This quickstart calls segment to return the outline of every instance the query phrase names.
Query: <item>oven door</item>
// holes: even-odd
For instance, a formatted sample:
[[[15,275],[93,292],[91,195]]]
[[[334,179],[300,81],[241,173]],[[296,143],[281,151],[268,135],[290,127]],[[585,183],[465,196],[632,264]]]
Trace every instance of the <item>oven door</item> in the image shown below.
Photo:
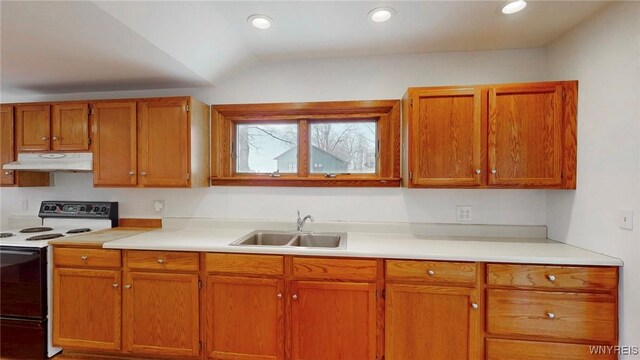
[[[0,315],[4,318],[9,317],[35,319],[46,319],[47,315],[46,270],[46,248],[33,248],[0,246]]]

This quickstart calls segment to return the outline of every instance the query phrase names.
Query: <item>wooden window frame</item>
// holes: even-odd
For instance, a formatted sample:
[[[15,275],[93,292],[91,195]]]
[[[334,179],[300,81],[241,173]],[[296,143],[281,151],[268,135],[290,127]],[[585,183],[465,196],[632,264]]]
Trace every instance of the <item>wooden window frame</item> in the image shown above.
[[[373,100],[362,101],[250,104],[212,105],[211,160],[211,185],[250,186],[336,187],[399,187],[401,182],[400,175],[400,108],[401,104],[399,100]],[[338,174],[333,178],[329,178],[322,174],[311,174],[309,170],[309,124],[315,122],[373,120],[377,121],[377,173],[355,174]],[[278,177],[272,177],[268,174],[256,174],[236,173],[234,153],[235,123],[262,123],[298,123],[298,172],[294,174],[283,173]]]

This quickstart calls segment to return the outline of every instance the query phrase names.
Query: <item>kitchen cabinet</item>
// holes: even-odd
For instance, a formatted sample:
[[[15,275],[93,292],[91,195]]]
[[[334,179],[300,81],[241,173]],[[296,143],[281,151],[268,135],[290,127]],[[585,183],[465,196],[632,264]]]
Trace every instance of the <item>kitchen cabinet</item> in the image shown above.
[[[156,251],[125,251],[125,261],[123,299],[123,332],[124,350],[131,353],[157,356],[196,357],[200,354],[200,329],[199,324],[200,284],[198,271],[198,257],[196,253]]]
[[[291,286],[291,323],[292,359],[376,359],[376,320],[377,316],[376,299],[376,283],[370,283],[307,281],[292,281]]]
[[[16,143],[18,152],[35,151],[89,151],[89,112],[88,103],[57,103],[55,104],[26,104],[16,106]]]
[[[425,88],[409,88],[404,98],[405,106],[403,133],[406,140],[403,149],[406,160],[404,185],[408,187],[463,187],[576,189],[576,133],[577,81],[555,82]]]
[[[53,344],[68,349],[109,350],[116,351],[121,349],[121,273],[119,259],[120,251],[116,250],[56,248],[54,252],[53,299]]]
[[[275,277],[265,278],[238,276],[218,276],[208,276],[206,294],[207,298],[206,313],[206,318],[208,322],[206,338],[207,355],[209,359],[236,359],[249,360],[284,359],[284,341],[285,337],[284,322],[284,279]]]
[[[16,160],[15,141],[15,130],[14,107],[11,105],[0,105],[0,167],[5,164]],[[0,169],[0,186],[49,186],[50,177],[49,173],[8,170]]]
[[[186,187],[209,186],[209,145],[208,141],[209,125],[209,107],[189,97],[172,98],[134,99],[118,101],[97,101],[93,103],[94,113],[93,117],[92,136],[96,140],[94,146],[94,186],[156,187]]]
[[[481,359],[481,331],[480,324],[482,305],[477,286],[477,265],[473,263],[464,263],[421,261],[388,260],[386,264],[387,268],[387,275],[385,313],[386,324],[385,329],[385,353],[387,359]]]

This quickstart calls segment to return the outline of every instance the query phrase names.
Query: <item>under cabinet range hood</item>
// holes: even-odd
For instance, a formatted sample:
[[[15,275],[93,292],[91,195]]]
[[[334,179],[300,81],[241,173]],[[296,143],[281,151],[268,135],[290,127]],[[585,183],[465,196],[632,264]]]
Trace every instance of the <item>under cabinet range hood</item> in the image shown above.
[[[57,171],[67,171],[90,172],[93,170],[93,153],[19,153],[17,161],[5,164],[2,168],[4,170],[22,170],[50,172]]]

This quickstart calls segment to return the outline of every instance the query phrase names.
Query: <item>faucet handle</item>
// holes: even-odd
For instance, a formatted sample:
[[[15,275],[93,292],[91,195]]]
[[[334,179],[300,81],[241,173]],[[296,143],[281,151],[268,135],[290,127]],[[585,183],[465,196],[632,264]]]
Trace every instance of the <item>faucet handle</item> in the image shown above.
[[[301,219],[300,212],[301,211],[297,210],[297,218],[299,222]]]

